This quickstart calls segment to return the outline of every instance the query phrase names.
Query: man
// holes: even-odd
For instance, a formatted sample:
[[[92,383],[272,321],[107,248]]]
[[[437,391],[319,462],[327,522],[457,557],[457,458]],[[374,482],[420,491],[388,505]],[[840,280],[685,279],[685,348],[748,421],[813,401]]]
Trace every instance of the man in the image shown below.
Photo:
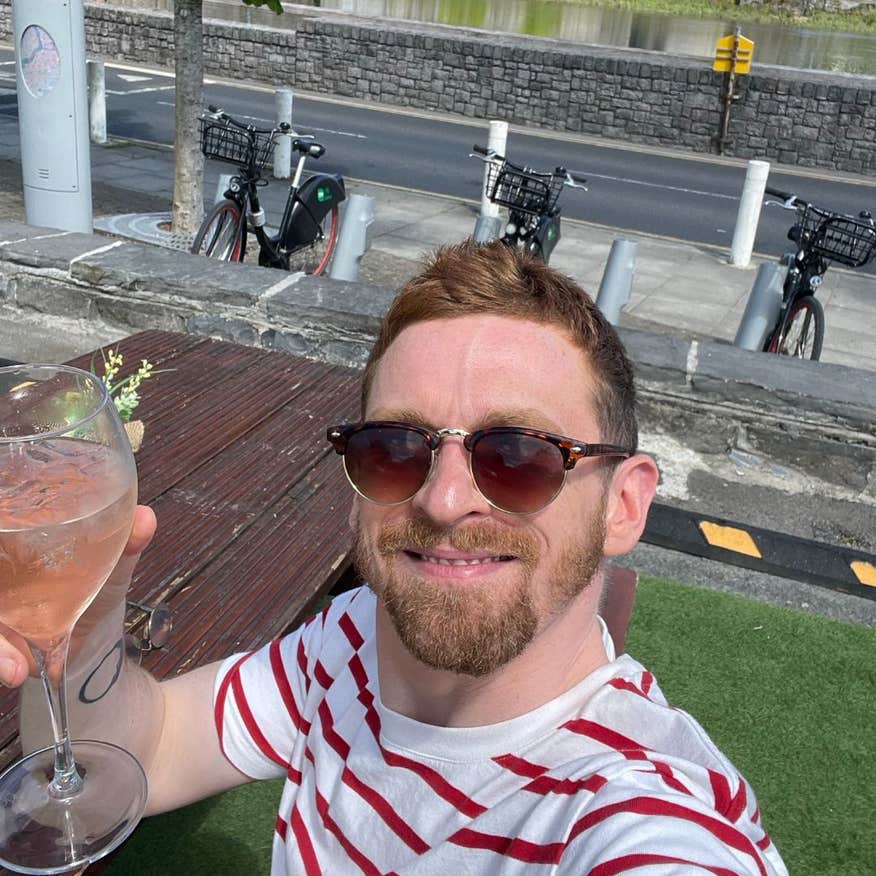
[[[358,569],[370,586],[337,597],[322,614],[282,641],[160,684],[130,665],[102,700],[74,715],[78,735],[107,738],[137,753],[150,778],[149,812],[169,809],[255,778],[286,776],[275,836],[272,873],[526,874],[703,873],[786,874],[784,866],[762,827],[753,792],[690,716],[668,707],[652,675],[627,655],[617,658],[599,614],[602,559],[630,551],[641,534],[659,474],[651,458],[637,453],[632,370],[615,333],[576,284],[512,248],[467,244],[443,250],[402,291],[387,316],[364,375],[361,422],[328,428],[355,492],[351,515]],[[115,605],[113,623],[97,605],[80,630],[75,672],[89,672],[118,639],[123,593],[137,553],[150,539],[155,520],[142,509],[123,560],[101,603]],[[21,654],[6,645],[0,653],[0,679],[19,684],[27,672]],[[23,730],[28,746],[42,741],[31,723],[44,712],[24,696]]]

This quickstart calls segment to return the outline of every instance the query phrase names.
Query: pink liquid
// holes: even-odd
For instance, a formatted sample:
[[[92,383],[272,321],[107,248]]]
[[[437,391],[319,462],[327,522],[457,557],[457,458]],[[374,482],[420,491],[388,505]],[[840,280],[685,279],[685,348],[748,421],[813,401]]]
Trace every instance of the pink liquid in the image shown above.
[[[0,621],[42,648],[50,649],[70,630],[104,583],[118,559],[130,533],[136,500],[136,476],[131,460],[97,443],[66,438],[31,445],[0,446]]]

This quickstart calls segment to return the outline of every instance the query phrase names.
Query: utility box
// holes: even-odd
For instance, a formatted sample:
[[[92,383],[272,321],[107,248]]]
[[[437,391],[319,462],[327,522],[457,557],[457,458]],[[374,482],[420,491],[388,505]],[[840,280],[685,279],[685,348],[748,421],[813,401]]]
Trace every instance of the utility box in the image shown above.
[[[91,175],[83,0],[14,0],[12,9],[23,183],[26,219],[29,224],[86,232],[92,232]]]

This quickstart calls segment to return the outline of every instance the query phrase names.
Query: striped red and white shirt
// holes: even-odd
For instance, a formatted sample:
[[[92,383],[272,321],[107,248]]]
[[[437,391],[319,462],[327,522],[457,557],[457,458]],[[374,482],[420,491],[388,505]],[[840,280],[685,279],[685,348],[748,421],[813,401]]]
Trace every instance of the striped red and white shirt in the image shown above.
[[[528,714],[491,726],[449,728],[423,724],[385,708],[380,701],[375,652],[375,596],[365,588],[336,597],[326,610],[294,633],[250,654],[228,658],[219,673],[215,695],[215,721],[224,753],[237,768],[256,779],[286,776],[275,831],[271,874],[379,874],[459,876],[463,874],[566,874],[603,876],[634,871],[639,876],[695,874],[786,876],[787,871],[763,827],[752,789],[689,714],[668,705],[651,674],[626,654],[603,666],[566,693]]]

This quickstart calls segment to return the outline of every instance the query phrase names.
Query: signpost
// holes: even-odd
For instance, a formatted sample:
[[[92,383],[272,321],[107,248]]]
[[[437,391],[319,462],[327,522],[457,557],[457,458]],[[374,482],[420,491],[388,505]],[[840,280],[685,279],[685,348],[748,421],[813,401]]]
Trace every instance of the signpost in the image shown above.
[[[12,10],[25,214],[29,224],[91,233],[92,227],[91,177],[83,0],[42,0],[38,3],[25,0],[14,0]]]
[[[713,70],[724,73],[724,84],[721,95],[722,105],[722,114],[720,130],[715,140],[718,154],[722,154],[727,141],[732,102],[738,99],[734,86],[736,76],[750,73],[754,47],[753,41],[742,36],[738,25],[732,34],[720,38],[717,43]]]

